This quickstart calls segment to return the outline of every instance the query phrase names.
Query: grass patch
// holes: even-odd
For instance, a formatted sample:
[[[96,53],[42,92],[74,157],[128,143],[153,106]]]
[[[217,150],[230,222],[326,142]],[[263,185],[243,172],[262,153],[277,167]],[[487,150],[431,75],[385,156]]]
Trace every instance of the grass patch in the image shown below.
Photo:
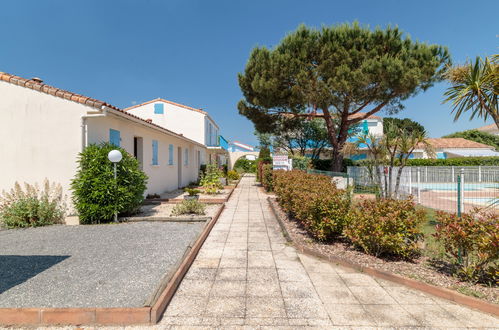
[[[417,206],[418,208],[423,209],[426,213],[427,217],[427,221],[423,224],[422,231],[424,235],[424,243],[423,254],[430,258],[440,258],[440,259],[445,257],[445,252],[444,247],[432,236],[435,232],[436,220],[436,211],[433,209],[421,206]]]
[[[455,288],[455,290],[462,294],[473,297],[480,298],[484,298],[485,296],[484,294],[469,287],[463,286]]]

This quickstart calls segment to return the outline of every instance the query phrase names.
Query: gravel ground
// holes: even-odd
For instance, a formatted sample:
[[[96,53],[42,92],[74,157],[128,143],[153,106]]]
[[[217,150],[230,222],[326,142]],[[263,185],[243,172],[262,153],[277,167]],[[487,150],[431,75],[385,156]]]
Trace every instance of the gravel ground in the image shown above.
[[[176,216],[172,215],[172,209],[178,204],[168,204],[164,203],[160,204],[143,205],[141,208],[139,213],[129,218],[139,217],[143,218],[152,217],[173,217],[181,219],[184,218],[188,218],[192,216],[192,215],[186,215]],[[193,217],[214,217],[216,213],[220,208],[223,204],[205,204],[206,208],[205,209],[205,215],[193,215]]]
[[[57,225],[35,228],[0,231],[0,307],[139,307],[144,306],[156,289],[164,275],[173,270],[174,266],[182,257],[188,245],[199,235],[205,223],[160,223],[140,222],[142,223],[74,226]]]

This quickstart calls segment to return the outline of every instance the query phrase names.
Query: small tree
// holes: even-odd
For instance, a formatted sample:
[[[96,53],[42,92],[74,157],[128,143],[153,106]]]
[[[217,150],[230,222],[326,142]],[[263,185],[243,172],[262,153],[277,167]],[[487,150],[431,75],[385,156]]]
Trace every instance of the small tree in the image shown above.
[[[77,173],[71,184],[73,192],[73,202],[80,218],[80,222],[84,224],[92,224],[111,221],[115,212],[122,214],[130,214],[138,211],[143,200],[147,182],[147,175],[140,170],[139,162],[125,150],[108,143],[104,143],[97,145],[93,144],[88,146],[79,156]],[[114,149],[118,149],[124,157],[117,165],[117,180],[115,181],[112,163],[107,158],[108,152]]]
[[[475,117],[479,117],[487,120],[490,115],[499,129],[498,94],[499,96],[499,55],[494,55],[491,59],[487,58],[483,59],[477,57],[474,63],[469,62],[464,65],[452,67],[446,74],[446,78],[452,84],[443,95],[447,97],[444,102],[451,102],[453,107],[452,112],[456,113],[453,120],[457,121],[464,112],[471,111],[470,121]]]

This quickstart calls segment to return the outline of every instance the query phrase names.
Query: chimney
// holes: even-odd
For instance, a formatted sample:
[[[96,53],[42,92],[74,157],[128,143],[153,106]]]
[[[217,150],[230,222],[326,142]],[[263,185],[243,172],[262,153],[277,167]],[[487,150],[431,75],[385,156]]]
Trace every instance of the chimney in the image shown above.
[[[146,119],[145,121],[149,123],[152,123],[152,119]]]
[[[39,83],[43,83],[43,80],[41,78],[37,77],[34,77],[30,79],[33,81]]]

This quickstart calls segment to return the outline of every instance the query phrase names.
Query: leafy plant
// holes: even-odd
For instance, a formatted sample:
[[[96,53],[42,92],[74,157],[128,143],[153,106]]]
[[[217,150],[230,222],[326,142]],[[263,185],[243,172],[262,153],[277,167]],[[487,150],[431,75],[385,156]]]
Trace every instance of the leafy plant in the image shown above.
[[[365,252],[376,256],[389,255],[398,256],[406,258],[410,258],[416,256],[419,252],[418,241],[424,238],[421,229],[422,225],[426,220],[426,213],[422,209],[417,210],[412,200],[377,199],[379,200],[364,200],[354,207],[350,212],[348,221],[343,232],[346,237],[357,247],[361,249]]]
[[[189,196],[193,196],[197,195],[202,192],[201,190],[192,188],[184,188],[184,192],[187,192]]]
[[[198,201],[194,199],[189,199],[191,200],[184,200],[180,203],[175,205],[172,211],[172,215],[175,216],[183,215],[188,214],[204,215],[205,211],[206,205],[201,203]]]
[[[261,182],[264,187],[266,191],[272,191],[273,189],[273,165],[271,164],[263,164],[262,167],[262,177]]]
[[[462,138],[484,144],[492,146],[497,150],[499,150],[499,136],[477,130],[478,129],[471,129],[473,130],[468,130],[454,133],[444,136],[444,138]]]
[[[311,163],[311,159],[306,157],[300,157],[296,156],[292,158],[292,163],[293,169],[305,171],[308,169]]]
[[[223,187],[222,183],[220,182],[220,178],[223,177],[223,174],[217,166],[213,164],[209,164],[206,166],[206,170],[204,174],[202,174],[200,181],[201,186],[203,187],[206,193],[211,194],[217,194]]]
[[[62,223],[66,212],[66,199],[62,192],[62,187],[58,184],[51,183],[45,179],[41,190],[37,184],[33,185],[25,183],[23,189],[17,181],[14,186],[9,192],[3,191],[0,197],[0,222],[9,228],[17,228],[43,226],[58,223]]]
[[[111,221],[115,212],[122,214],[131,214],[137,212],[144,198],[144,193],[146,189],[147,177],[145,173],[141,171],[137,160],[125,150],[109,143],[103,143],[98,145],[94,144],[90,145],[79,155],[78,164],[78,170],[71,184],[73,192],[73,202],[79,214],[81,224],[91,224]],[[108,152],[114,149],[119,149],[124,158],[117,164],[117,180],[114,180],[113,164],[107,158]]]
[[[235,162],[234,167],[235,170],[242,173],[255,173],[256,171],[256,160],[249,160],[243,157],[241,157]]]
[[[466,280],[496,283],[499,279],[499,217],[498,213],[488,212],[476,208],[468,213],[463,213],[460,218],[455,214],[441,211],[437,212],[437,219],[436,232],[434,236],[444,247],[447,255],[457,268],[457,275]]]
[[[229,170],[227,173],[227,177],[229,180],[233,180],[235,181],[239,180],[240,177],[238,173],[234,170]]]
[[[301,171],[274,171],[273,178],[274,191],[282,208],[288,212],[301,222],[310,234],[317,239],[322,240],[327,240],[340,235],[346,222],[351,202],[349,193],[345,190],[337,189],[331,178],[323,175],[308,174]]]

